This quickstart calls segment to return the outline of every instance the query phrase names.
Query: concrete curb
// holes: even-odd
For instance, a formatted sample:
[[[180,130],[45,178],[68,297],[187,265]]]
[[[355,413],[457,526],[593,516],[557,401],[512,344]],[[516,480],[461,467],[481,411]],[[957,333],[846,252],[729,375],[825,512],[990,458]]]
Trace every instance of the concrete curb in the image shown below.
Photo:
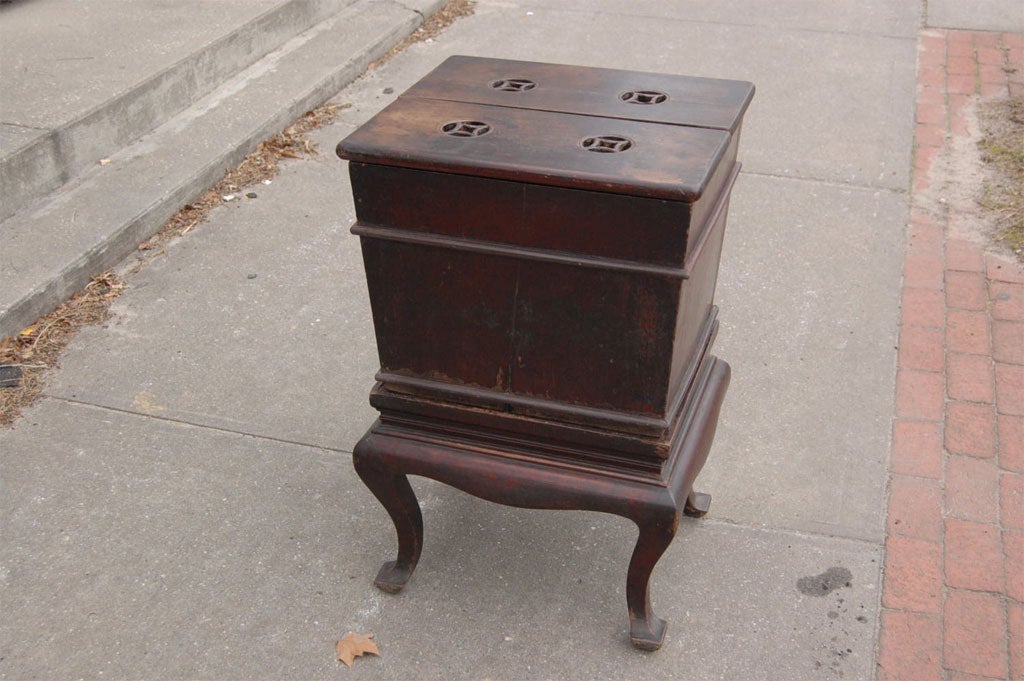
[[[295,36],[336,14],[352,4],[354,0],[288,0],[241,25],[220,38],[201,46],[186,57],[162,69],[121,92],[112,92],[108,99],[45,131],[39,131],[21,145],[0,157],[0,193],[4,198],[0,211],[0,221],[38,202],[104,157],[132,143],[211,92],[240,71],[250,66]]]
[[[437,2],[416,9],[388,0],[360,0],[288,42],[222,84],[218,89],[133,144],[110,156],[111,164],[88,171],[38,209],[17,214],[0,225],[6,243],[0,258],[0,338],[15,333],[74,294],[96,273],[117,264],[153,233],[184,204],[207,188],[262,140],[326,99],[359,76],[371,61],[381,56],[422,23],[425,16],[443,3]]]

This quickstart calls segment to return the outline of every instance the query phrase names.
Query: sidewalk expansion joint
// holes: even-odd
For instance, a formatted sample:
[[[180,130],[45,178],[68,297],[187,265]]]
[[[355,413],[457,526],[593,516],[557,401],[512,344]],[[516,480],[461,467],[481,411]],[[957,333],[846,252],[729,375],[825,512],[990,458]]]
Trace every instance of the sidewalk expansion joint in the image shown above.
[[[792,26],[782,27],[763,24],[701,19],[692,19],[669,17],[654,15],[591,9],[582,10],[564,7],[550,8],[531,3],[524,3],[519,6],[525,9],[535,8],[554,13],[575,14],[585,15],[589,17],[601,16],[614,17],[627,17],[631,19],[648,20],[673,23],[718,26],[730,28],[744,28],[761,29],[774,32],[784,31],[795,33],[806,33],[818,35],[861,37],[901,40],[916,42],[917,35],[902,35],[879,33],[868,31],[846,31]]]
[[[745,169],[741,171],[741,176],[748,176],[761,177],[773,179],[792,180],[816,183],[831,187],[845,189],[857,189],[884,192],[894,195],[906,195],[910,192],[908,188],[897,188],[849,182],[841,182],[828,179],[754,171]]]
[[[719,525],[776,534],[784,534],[805,539],[827,539],[831,541],[848,542],[858,546],[881,550],[884,546],[884,539],[874,540],[856,536],[832,534],[807,530],[803,530],[787,527],[756,525],[739,522],[723,518],[706,516],[698,521],[700,525]]]
[[[150,419],[176,425],[206,430],[248,438],[341,454],[352,455],[351,450],[258,434],[207,424],[196,423],[188,420],[143,413],[127,409],[96,404],[64,397],[45,394],[42,398],[57,402],[145,419]]]

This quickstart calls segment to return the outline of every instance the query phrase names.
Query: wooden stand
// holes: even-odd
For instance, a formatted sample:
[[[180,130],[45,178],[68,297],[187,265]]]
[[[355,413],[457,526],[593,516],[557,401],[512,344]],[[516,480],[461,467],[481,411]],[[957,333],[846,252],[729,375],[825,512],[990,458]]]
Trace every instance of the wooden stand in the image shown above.
[[[631,642],[641,650],[656,650],[662,645],[667,625],[651,609],[648,587],[652,570],[675,536],[681,514],[697,518],[707,513],[712,497],[693,490],[693,484],[708,455],[731,372],[726,362],[708,355],[701,366],[673,437],[663,474],[655,478],[637,475],[635,471],[567,463],[565,459],[552,459],[551,450],[559,443],[437,421],[412,414],[386,411],[354,448],[354,462],[357,473],[390,514],[398,534],[398,558],[383,565],[373,583],[382,590],[394,593],[402,590],[415,568],[422,550],[423,526],[419,505],[406,475],[428,477],[489,501],[524,508],[598,511],[623,516],[635,522],[640,532],[629,565],[626,590]]]

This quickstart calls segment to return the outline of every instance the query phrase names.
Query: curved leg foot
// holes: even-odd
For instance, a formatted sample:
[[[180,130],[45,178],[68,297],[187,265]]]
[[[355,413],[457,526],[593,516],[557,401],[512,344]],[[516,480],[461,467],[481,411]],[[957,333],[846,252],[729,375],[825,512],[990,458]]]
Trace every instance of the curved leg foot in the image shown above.
[[[630,636],[632,644],[640,650],[653,651],[660,648],[664,639],[667,623],[655,615],[651,607],[648,588],[651,574],[655,565],[671,542],[677,529],[678,520],[675,514],[665,514],[658,518],[633,518],[639,528],[639,536],[630,563],[627,578],[627,602],[630,620]]]
[[[711,501],[711,495],[697,492],[692,490],[687,497],[684,507],[684,514],[689,517],[703,517],[708,512]]]
[[[390,593],[397,593],[405,586],[413,572],[421,554],[423,533],[423,522],[418,502],[406,475],[388,470],[370,457],[363,456],[357,451],[353,458],[356,471],[359,476],[388,512],[395,526],[399,546],[396,560],[384,563],[374,581],[375,586]]]

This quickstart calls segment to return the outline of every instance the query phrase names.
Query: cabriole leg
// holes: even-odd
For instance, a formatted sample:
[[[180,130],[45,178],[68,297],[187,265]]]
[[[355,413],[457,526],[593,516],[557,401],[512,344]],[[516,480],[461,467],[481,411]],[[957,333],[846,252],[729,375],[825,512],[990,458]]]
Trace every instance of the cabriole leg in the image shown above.
[[[626,590],[630,624],[630,638],[635,647],[642,650],[652,651],[661,648],[667,626],[664,620],[657,617],[651,608],[648,589],[651,574],[654,567],[673,539],[678,525],[678,519],[675,513],[666,513],[650,516],[633,518],[639,529],[639,536],[629,565]]]
[[[373,583],[379,588],[392,594],[400,591],[408,581],[420,557],[423,538],[423,523],[418,501],[406,475],[391,471],[372,455],[368,455],[357,446],[353,459],[357,474],[385,508],[392,519],[396,530],[399,546],[396,560],[384,563]]]

